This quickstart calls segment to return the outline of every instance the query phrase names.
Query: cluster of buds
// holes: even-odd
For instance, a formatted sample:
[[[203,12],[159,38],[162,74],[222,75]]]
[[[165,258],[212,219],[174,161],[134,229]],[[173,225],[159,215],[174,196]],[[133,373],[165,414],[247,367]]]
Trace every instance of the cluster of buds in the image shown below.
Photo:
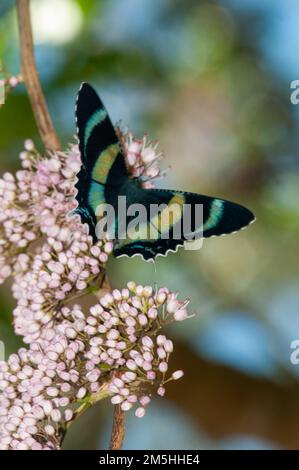
[[[94,289],[98,289],[97,283],[104,275],[104,267],[113,248],[112,243],[100,241],[94,244],[86,232],[86,227],[79,224],[74,217],[73,224],[73,231],[71,224],[67,227],[61,227],[55,237],[48,237],[46,242],[40,247],[27,265],[27,270],[23,269],[16,276],[12,288],[14,296],[17,300],[17,305],[13,312],[15,332],[23,337],[24,343],[30,343],[38,339],[43,328],[52,326],[53,322],[60,320],[58,313],[60,303],[65,300],[69,301],[75,296],[80,296]]]
[[[73,146],[65,153],[58,153],[46,156],[39,155],[30,139],[25,144],[25,149],[20,155],[22,170],[17,171],[16,175],[5,173],[0,180],[0,204],[1,208],[0,221],[1,225],[0,232],[0,283],[17,270],[16,262],[18,255],[27,251],[30,243],[43,236],[55,237],[61,226],[65,227],[67,222],[67,216],[76,206],[74,199],[75,190],[74,186],[76,175],[80,167],[80,157],[77,146]]]
[[[125,132],[117,129],[118,136],[123,148],[127,166],[129,173],[134,177],[140,178],[143,187],[149,189],[153,188],[154,184],[153,180],[161,176],[162,176],[159,164],[163,157],[162,153],[158,152],[158,142],[153,142],[149,141],[146,135],[140,140],[134,138],[132,132]]]
[[[113,404],[120,403],[123,410],[129,410],[134,404],[138,405],[135,415],[142,418],[153,393],[163,396],[165,392],[165,384],[171,380],[177,380],[184,374],[180,370],[168,375],[168,360],[173,348],[172,342],[160,333],[161,327],[175,320],[181,321],[189,316],[186,309],[187,303],[177,300],[176,295],[163,288],[154,293],[149,286],[137,286],[131,282],[126,289],[116,290],[102,297],[97,305],[90,308],[90,314],[86,317],[79,306],[63,307],[61,311],[61,321],[43,331],[37,341],[31,343],[28,350],[23,348],[11,356],[7,362],[0,363],[0,449],[56,449],[60,447],[61,441],[69,422],[75,419],[82,409],[109,395]]]
[[[80,217],[74,214],[76,177],[81,165],[77,144],[65,151],[41,156],[36,150],[32,141],[28,140],[20,156],[22,169],[14,175],[6,172],[0,180],[0,284],[10,275],[14,276],[12,288],[17,304],[13,312],[15,330],[28,345],[28,349],[23,348],[0,365],[0,449],[35,450],[59,449],[68,426],[83,411],[94,403],[109,396],[113,405],[118,403],[125,412],[134,406],[137,418],[144,416],[146,407],[154,394],[163,396],[168,382],[182,377],[183,371],[168,372],[168,363],[174,344],[159,330],[171,322],[185,320],[188,316],[187,301],[182,302],[165,287],[155,291],[150,287],[129,282],[126,288],[106,294],[86,314],[77,304],[70,307],[76,298],[100,288],[104,279],[106,262],[113,249],[113,243],[104,239],[94,243],[88,232],[88,226],[80,224]],[[157,145],[149,142],[145,136],[142,140],[135,140],[131,133],[125,133],[117,129],[130,176],[139,177],[144,188],[153,188],[153,179],[161,175],[158,165],[162,155],[156,152]]]
[[[87,319],[88,326],[87,331],[95,336],[93,340],[93,346],[87,354],[90,361],[90,366],[98,364],[115,369],[114,377],[109,387],[110,391],[113,395],[111,400],[112,404],[121,404],[121,408],[126,411],[139,402],[141,406],[136,411],[136,416],[141,417],[145,414],[144,406],[150,402],[150,396],[154,390],[160,395],[164,394],[164,384],[171,380],[180,378],[182,375],[181,371],[177,371],[167,378],[169,356],[173,350],[173,343],[163,335],[157,333],[162,327],[174,321],[182,321],[188,317],[187,306],[188,302],[180,302],[174,293],[170,293],[167,288],[161,288],[155,294],[150,286],[144,287],[129,281],[127,288],[120,291],[116,289],[102,297],[99,304],[91,309],[91,315]]]
[[[114,378],[110,384],[109,389],[113,394],[111,401],[112,404],[120,404],[122,410],[127,411],[137,404],[141,405],[136,408],[135,415],[140,418],[144,416],[145,412],[145,407],[150,403],[152,392],[155,391],[157,395],[164,396],[165,392],[165,384],[170,381],[180,379],[183,375],[183,371],[177,370],[167,377],[169,355],[173,350],[173,344],[171,340],[167,339],[165,335],[158,335],[156,339],[152,340],[150,336],[146,335],[141,338],[141,342],[135,348],[130,350],[128,354],[129,358],[124,360],[124,368],[128,370],[122,373]]]
[[[29,449],[36,450],[59,449],[61,437],[66,425],[73,417],[74,412],[72,406],[73,396],[70,401],[69,394],[78,380],[77,372],[71,368],[71,362],[64,358],[65,344],[62,338],[56,348],[45,342],[37,345],[32,343],[29,350],[20,349],[18,353],[11,356],[6,363],[0,363],[0,389],[2,393],[0,397],[0,450],[25,450]],[[70,379],[65,381],[62,377],[66,368],[65,376]],[[59,354],[57,350],[61,350],[63,354]]]

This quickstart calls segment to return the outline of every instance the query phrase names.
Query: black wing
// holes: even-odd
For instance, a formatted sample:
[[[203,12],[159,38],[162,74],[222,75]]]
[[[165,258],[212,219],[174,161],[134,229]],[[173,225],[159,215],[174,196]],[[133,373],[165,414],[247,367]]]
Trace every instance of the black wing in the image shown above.
[[[219,236],[235,232],[247,226],[255,220],[253,213],[241,205],[221,199],[192,193],[176,191],[154,189],[156,190],[143,190],[143,196],[139,196],[139,200],[147,209],[147,218],[138,238],[129,237],[117,242],[114,251],[116,257],[125,255],[130,257],[136,255],[140,255],[146,260],[151,260],[160,255],[165,255],[170,251],[176,251],[179,246],[183,246],[185,242],[208,237]],[[164,204],[164,209],[159,214],[150,211],[150,205]]]
[[[94,89],[86,83],[83,83],[80,88],[77,99],[76,108],[76,119],[79,142],[79,146],[82,162],[82,168],[77,176],[78,180],[76,184],[77,192],[76,198],[78,202],[78,207],[76,211],[80,216],[83,223],[88,223],[91,234],[96,241],[95,233],[96,219],[95,215],[96,209],[99,204],[107,202],[107,196],[114,187],[114,194],[117,187],[121,186],[128,176],[124,158],[118,138],[105,107]]]

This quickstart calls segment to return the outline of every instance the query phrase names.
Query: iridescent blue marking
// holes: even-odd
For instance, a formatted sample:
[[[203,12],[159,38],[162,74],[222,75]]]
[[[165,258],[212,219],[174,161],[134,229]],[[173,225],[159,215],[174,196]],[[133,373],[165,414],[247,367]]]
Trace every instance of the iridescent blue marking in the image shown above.
[[[88,120],[86,126],[84,136],[84,146],[86,147],[89,138],[95,126],[99,124],[107,117],[107,113],[105,109],[100,109],[96,111],[92,114],[92,115]]]
[[[215,227],[219,222],[222,216],[224,207],[224,201],[218,199],[214,199],[211,205],[209,216],[206,222],[205,222],[203,226],[203,230],[206,231]]]

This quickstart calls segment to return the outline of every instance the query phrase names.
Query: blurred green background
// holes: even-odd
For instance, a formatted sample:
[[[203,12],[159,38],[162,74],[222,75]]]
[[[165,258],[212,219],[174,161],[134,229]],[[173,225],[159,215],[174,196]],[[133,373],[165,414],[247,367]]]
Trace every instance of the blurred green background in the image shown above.
[[[210,449],[299,448],[299,367],[290,363],[290,342],[299,338],[298,237],[299,213],[298,195],[299,175],[298,140],[299,108],[290,103],[290,82],[299,78],[299,17],[297,0],[258,0],[32,0],[32,9],[37,61],[43,86],[55,126],[64,145],[74,139],[74,100],[81,81],[88,81],[99,91],[115,123],[120,120],[139,136],[146,132],[154,139],[159,139],[165,157],[164,166],[172,166],[166,177],[159,185],[213,195],[244,203],[256,213],[257,222],[246,231],[224,238],[207,240],[199,252],[181,250],[157,261],[155,267],[136,259],[110,260],[109,269],[112,286],[121,287],[129,280],[167,286],[192,299],[192,310],[199,313],[196,318],[172,327],[171,335],[177,340],[172,367],[185,369],[184,380],[168,386],[166,398],[154,401],[141,421],[128,414],[125,449]],[[0,172],[19,168],[18,155],[23,146],[23,139],[31,137],[42,148],[24,88],[21,84],[9,96],[5,105],[0,110]],[[110,431],[112,407],[107,402],[99,404],[73,426],[66,440],[65,448],[89,449],[106,448]],[[14,1],[0,0],[0,56],[6,71],[19,73],[18,42]],[[14,305],[7,282],[0,290],[0,339],[5,341],[7,356],[22,343],[14,336],[11,324],[11,313]]]

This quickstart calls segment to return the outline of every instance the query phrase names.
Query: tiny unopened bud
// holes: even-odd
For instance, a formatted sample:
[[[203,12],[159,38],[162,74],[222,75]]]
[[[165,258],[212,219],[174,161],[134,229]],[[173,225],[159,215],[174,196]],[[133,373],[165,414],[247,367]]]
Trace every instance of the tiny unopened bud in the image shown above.
[[[32,140],[30,139],[26,139],[24,145],[25,150],[30,151],[32,151],[34,148],[34,144]]]
[[[157,393],[159,396],[163,397],[165,394],[165,388],[161,386],[161,387],[158,388]]]
[[[121,409],[124,411],[127,411],[131,409],[133,405],[133,404],[128,401],[124,401],[121,405]]]
[[[141,418],[145,415],[145,408],[141,407],[140,407],[136,409],[135,414],[136,417]]]
[[[111,403],[115,405],[115,404],[119,404],[123,402],[122,401],[125,399],[120,395],[116,395],[111,398]]]
[[[163,346],[166,340],[166,337],[163,335],[158,335],[157,338],[157,342],[158,346]]]
[[[175,380],[177,380],[181,378],[182,376],[183,378],[184,372],[182,370],[178,370],[174,372],[173,371],[172,378]]]
[[[136,283],[133,281],[131,281],[127,283],[127,286],[130,291],[135,292],[136,287]]]
[[[169,353],[173,352],[173,342],[170,340],[166,340],[166,342],[164,344],[164,348],[167,353]]]
[[[143,398],[142,396],[140,400],[139,400],[141,405],[144,407],[149,404],[151,400],[149,396],[143,396]]]
[[[167,362],[161,362],[159,365],[159,370],[163,373],[164,373],[168,370],[168,366]]]

